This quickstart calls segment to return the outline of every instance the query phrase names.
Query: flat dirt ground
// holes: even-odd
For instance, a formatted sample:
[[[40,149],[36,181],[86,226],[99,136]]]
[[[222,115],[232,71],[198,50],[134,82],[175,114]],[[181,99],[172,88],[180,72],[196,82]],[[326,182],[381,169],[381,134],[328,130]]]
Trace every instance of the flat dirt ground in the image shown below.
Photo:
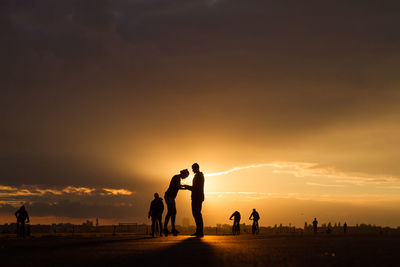
[[[0,257],[1,266],[108,266],[124,265],[135,266],[277,266],[400,266],[400,236],[362,235],[280,236],[247,235],[235,236],[214,236],[210,235],[200,239],[187,236],[152,238],[145,236],[84,236],[46,236],[30,238],[26,240],[18,240],[11,238],[0,238]]]

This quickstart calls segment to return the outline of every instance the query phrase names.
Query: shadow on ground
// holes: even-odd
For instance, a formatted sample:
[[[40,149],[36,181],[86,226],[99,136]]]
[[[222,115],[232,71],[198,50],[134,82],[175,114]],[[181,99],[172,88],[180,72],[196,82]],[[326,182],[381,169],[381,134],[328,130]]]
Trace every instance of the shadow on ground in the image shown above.
[[[160,266],[164,265],[173,266],[213,266],[217,266],[217,259],[214,248],[201,238],[189,237],[177,243],[174,243],[168,247],[147,252],[139,256],[137,254],[133,255],[123,255],[117,263],[115,260],[111,263],[114,264],[144,266]]]

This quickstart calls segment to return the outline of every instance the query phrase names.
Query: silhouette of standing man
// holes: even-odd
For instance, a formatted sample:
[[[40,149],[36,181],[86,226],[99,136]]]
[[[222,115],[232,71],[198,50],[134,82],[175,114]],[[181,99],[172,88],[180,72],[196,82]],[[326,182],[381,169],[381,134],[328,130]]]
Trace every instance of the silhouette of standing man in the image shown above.
[[[29,216],[26,210],[24,205],[20,207],[20,209],[15,212],[15,215],[17,219],[17,235],[18,237],[21,236],[25,239],[25,220],[28,224],[29,222]]]
[[[314,218],[313,225],[315,235],[318,231],[318,222],[316,218]]]
[[[192,236],[202,237],[204,236],[203,229],[203,220],[201,212],[202,206],[202,204],[204,200],[204,182],[205,182],[203,173],[199,171],[199,166],[196,162],[192,165],[192,169],[195,174],[192,184],[192,186],[187,185],[183,187],[193,192],[191,194],[192,204],[192,212],[196,225],[196,231]]]
[[[170,233],[168,230],[168,223],[170,218],[171,218],[171,222],[172,228],[171,230],[174,235],[176,235],[179,233],[176,229],[175,227],[176,209],[175,199],[179,190],[184,188],[181,184],[181,179],[186,179],[189,175],[189,171],[186,169],[180,171],[180,174],[176,175],[173,176],[170,183],[169,187],[165,193],[164,198],[167,205],[167,210],[168,210],[165,218],[164,227],[164,233],[166,236]]]

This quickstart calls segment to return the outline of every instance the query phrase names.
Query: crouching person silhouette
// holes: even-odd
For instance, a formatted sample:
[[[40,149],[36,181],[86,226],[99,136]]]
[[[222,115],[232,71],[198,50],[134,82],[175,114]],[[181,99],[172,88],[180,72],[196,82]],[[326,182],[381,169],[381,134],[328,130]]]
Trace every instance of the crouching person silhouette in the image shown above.
[[[159,197],[159,193],[154,193],[154,198],[151,203],[150,208],[148,215],[148,218],[152,217],[151,218],[152,222],[151,231],[152,229],[151,236],[152,234],[153,238],[157,231],[155,230],[159,229],[159,233],[161,237],[162,235],[162,215],[164,208],[163,199]]]

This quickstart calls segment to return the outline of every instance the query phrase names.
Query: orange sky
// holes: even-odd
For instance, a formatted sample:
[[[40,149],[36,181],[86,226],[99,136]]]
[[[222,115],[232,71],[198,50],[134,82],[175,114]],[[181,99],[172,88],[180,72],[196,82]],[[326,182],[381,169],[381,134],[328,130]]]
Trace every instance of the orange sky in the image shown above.
[[[130,221],[145,222],[148,205],[155,190],[163,195],[173,175],[197,161],[205,174],[224,172],[238,167],[259,166],[206,177],[205,223],[209,225],[224,223],[235,209],[241,210],[244,219],[252,208],[259,208],[261,215],[261,224],[290,223],[301,226],[317,216],[322,221],[346,221],[352,224],[361,222],[394,226],[400,225],[399,208],[400,173],[399,158],[400,115],[397,71],[399,67],[398,34],[399,18],[391,0],[385,7],[369,0],[359,3],[344,1],[325,3],[316,0],[305,3],[272,1],[167,1],[75,1],[61,0],[56,3],[35,3],[7,1],[0,8],[3,41],[0,45],[1,66],[0,129],[0,218],[8,218],[21,203],[26,203],[33,218],[56,218],[70,221],[99,217],[106,221]],[[178,194],[178,221],[191,216],[188,192]]]

